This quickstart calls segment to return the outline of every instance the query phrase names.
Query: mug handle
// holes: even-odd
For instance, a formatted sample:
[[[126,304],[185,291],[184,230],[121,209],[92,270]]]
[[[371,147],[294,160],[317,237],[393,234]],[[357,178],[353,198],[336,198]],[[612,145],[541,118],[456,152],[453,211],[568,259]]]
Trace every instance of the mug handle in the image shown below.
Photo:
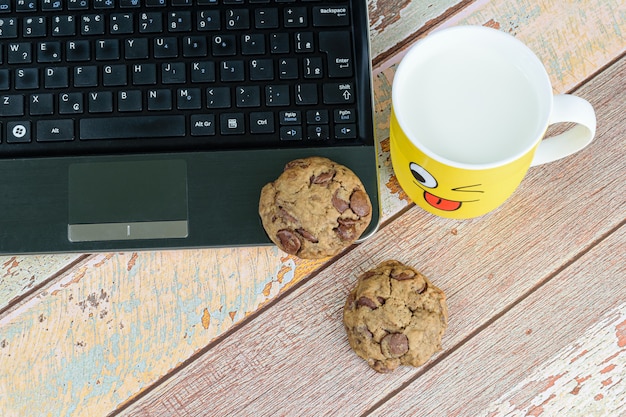
[[[596,118],[594,109],[589,102],[579,97],[567,94],[554,96],[553,108],[550,120],[550,124],[565,122],[570,122],[577,123],[577,125],[562,133],[542,140],[536,150],[531,166],[535,166],[547,163],[570,155],[584,148],[591,142],[595,135],[596,127]]]

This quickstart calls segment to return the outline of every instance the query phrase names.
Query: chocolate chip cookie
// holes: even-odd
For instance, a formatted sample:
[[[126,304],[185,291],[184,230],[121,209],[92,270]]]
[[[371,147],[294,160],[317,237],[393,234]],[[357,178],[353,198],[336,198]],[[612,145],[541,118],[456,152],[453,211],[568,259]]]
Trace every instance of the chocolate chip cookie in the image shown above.
[[[344,166],[322,157],[310,157],[292,161],[287,164],[279,178],[262,188],[259,205],[259,212],[263,226],[271,240],[284,251],[302,258],[314,259],[335,255],[358,239],[370,223],[372,214],[372,208],[370,200],[361,181],[351,170]]]
[[[344,323],[350,345],[357,355],[366,360],[370,367],[379,372],[391,372],[400,365],[421,366],[435,353],[441,349],[441,339],[447,326],[447,310],[445,294],[418,271],[397,261],[389,260],[359,276],[355,288],[349,293],[344,309]]]

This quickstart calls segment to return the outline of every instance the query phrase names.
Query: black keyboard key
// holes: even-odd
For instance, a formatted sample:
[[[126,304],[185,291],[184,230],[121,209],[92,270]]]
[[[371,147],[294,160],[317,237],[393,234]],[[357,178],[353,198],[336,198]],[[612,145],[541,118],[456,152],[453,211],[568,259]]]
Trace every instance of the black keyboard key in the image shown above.
[[[192,30],[191,12],[187,11],[178,11],[176,12],[172,12],[168,14],[168,32],[188,32]]]
[[[265,87],[266,103],[268,107],[282,106],[286,106],[290,105],[289,85],[269,85]]]
[[[172,91],[168,89],[156,89],[154,90],[150,90],[146,93],[148,94],[147,105],[148,110],[155,111],[166,111],[172,109]]]
[[[255,134],[270,134],[275,132],[274,121],[274,114],[271,112],[250,112],[250,133]]]
[[[298,105],[314,105],[318,103],[318,99],[317,84],[308,83],[306,84],[297,84],[295,87],[295,103]]]
[[[211,109],[222,108],[227,108],[231,107],[231,97],[230,88],[226,87],[208,87],[207,90],[207,107]]]
[[[245,77],[244,68],[244,61],[240,60],[228,60],[226,61],[222,61],[220,68],[221,81],[226,82],[239,82],[244,81]]]
[[[249,13],[248,9],[230,9],[225,12],[226,18],[226,28],[234,30],[246,30],[250,28],[250,22]]]
[[[270,36],[270,52],[273,54],[286,54],[290,52],[290,45],[289,34],[285,32],[279,33],[272,33]]]
[[[293,79],[297,79],[299,76],[298,62],[296,58],[284,58],[279,60],[279,78],[286,80]]]
[[[118,111],[123,112],[135,112],[142,111],[143,108],[142,93],[140,90],[123,90],[118,92]]]
[[[323,102],[326,104],[351,104],[355,102],[355,97],[353,85],[352,83],[324,83],[323,86]]]
[[[207,40],[205,36],[188,36],[183,39],[183,57],[206,57],[208,54],[208,49]]]
[[[147,38],[127,38],[124,42],[124,55],[125,59],[133,60],[138,59],[149,59],[149,43]]]
[[[88,109],[89,113],[109,113],[113,112],[113,93],[109,91],[96,91],[88,93]]]
[[[75,87],[96,87],[98,84],[98,66],[75,66],[73,73],[74,73],[73,82]]]
[[[279,114],[279,123],[282,125],[298,125],[302,124],[302,118],[300,110],[288,110],[286,111],[281,111]]]
[[[274,8],[260,8],[255,10],[255,27],[259,29],[275,29],[279,27],[279,20],[278,9]]]
[[[7,53],[7,62],[10,64],[23,64],[32,63],[32,44],[28,42],[20,42],[16,43],[10,43],[6,45]]]
[[[346,31],[337,31],[333,32],[321,32],[319,35],[319,46],[321,51],[326,53],[328,66],[327,74],[331,78],[352,77],[353,73],[353,63],[350,32]]]
[[[52,20],[52,25],[51,32],[52,36],[76,36],[76,27],[75,16],[71,15],[54,16]]]
[[[115,13],[110,15],[110,34],[130,34],[134,32],[134,14],[130,13]]]
[[[237,54],[236,38],[235,35],[217,35],[212,37],[212,52],[213,56],[232,56]]]
[[[31,142],[32,135],[31,130],[31,121],[12,121],[7,123],[6,130],[6,143],[26,143]]]
[[[63,9],[64,2],[57,0],[41,0],[40,5],[41,3],[41,10],[46,11],[59,11]],[[93,1],[97,1],[99,0],[95,0]]]
[[[220,14],[219,10],[207,10],[203,11],[197,12],[197,31],[218,31],[221,29]]]
[[[182,88],[177,90],[177,109],[184,110],[201,109],[202,105],[201,92],[201,88]]]
[[[68,67],[49,67],[44,69],[44,84],[45,88],[66,88],[69,86],[69,82]]]
[[[52,115],[54,112],[54,101],[53,94],[49,93],[36,93],[30,95],[29,102],[29,115]]]
[[[105,32],[105,19],[103,14],[86,14],[81,17],[81,35],[103,35]]]
[[[35,89],[39,88],[39,72],[37,68],[23,68],[15,71],[15,90]]]
[[[60,120],[41,120],[37,122],[36,136],[36,140],[40,142],[63,141],[71,141],[75,139],[74,122],[72,119],[62,119]]]
[[[18,24],[17,19],[12,17],[0,17],[0,39],[11,39],[19,37],[17,32]]]
[[[191,119],[191,136],[212,136],[216,134],[215,125],[215,114],[203,114],[201,115],[192,115],[190,121]]]
[[[77,40],[75,41],[68,41],[66,44],[66,60],[69,62],[85,62],[90,60],[91,52],[91,46],[89,41],[85,40]]]
[[[178,45],[177,38],[173,37],[167,37],[163,38],[158,38],[154,39],[154,58],[174,58],[178,57]]]
[[[83,93],[63,93],[59,95],[58,109],[59,107],[59,114],[65,115],[70,114],[80,114],[84,112]]]
[[[335,139],[356,139],[357,135],[357,130],[355,124],[340,124],[335,126]]]
[[[163,30],[163,25],[162,14],[159,12],[148,12],[144,13],[140,13],[139,24],[139,33],[161,33]]]
[[[288,7],[283,10],[283,23],[286,28],[295,28],[306,27],[308,23],[307,14],[308,12],[306,7]]]
[[[37,62],[42,63],[48,63],[61,62],[61,54],[62,46],[61,42],[52,41],[54,42],[42,42],[38,43],[37,48]]]
[[[220,115],[220,128],[221,134],[226,135],[241,135],[245,133],[244,114],[242,113],[225,113]]]
[[[102,86],[123,86],[127,85],[127,69],[126,65],[120,64],[113,65],[107,65],[103,67],[102,82]]]
[[[4,95],[0,97],[0,116],[4,117],[15,116],[24,116],[24,95]]]
[[[112,60],[119,60],[120,56],[120,47],[118,39],[108,39],[104,40],[98,40],[95,44],[95,57],[97,61]]]
[[[196,83],[215,82],[215,63],[212,61],[200,61],[191,63],[191,79],[192,83]]]
[[[165,63],[161,65],[161,79],[163,84],[181,84],[186,82],[186,71],[184,62],[175,62],[173,63]]]
[[[259,107],[261,104],[260,86],[241,86],[236,88],[236,106],[241,108],[248,107]]]
[[[157,72],[155,64],[133,64],[131,68],[132,78],[132,83],[135,85],[155,85],[157,82]]]
[[[303,132],[301,126],[283,126],[280,129],[279,137],[280,135],[280,140],[285,141],[290,141],[294,140],[297,141],[303,139]]]
[[[313,9],[313,25],[317,27],[327,27],[348,26],[350,23],[350,19],[347,6],[337,5],[333,6],[315,6]]]
[[[47,22],[46,17],[41,16],[37,17],[28,17],[23,20],[23,35],[25,38],[38,37],[45,37],[47,29]]]
[[[250,61],[249,70],[250,80],[255,81],[264,80],[266,81],[274,79],[274,69],[273,60],[269,59],[253,59]]]
[[[88,118],[80,120],[80,139],[85,140],[110,139],[139,138],[174,137],[180,137],[185,136],[185,117],[182,115],[160,115],[156,116],[116,117],[94,118]]]

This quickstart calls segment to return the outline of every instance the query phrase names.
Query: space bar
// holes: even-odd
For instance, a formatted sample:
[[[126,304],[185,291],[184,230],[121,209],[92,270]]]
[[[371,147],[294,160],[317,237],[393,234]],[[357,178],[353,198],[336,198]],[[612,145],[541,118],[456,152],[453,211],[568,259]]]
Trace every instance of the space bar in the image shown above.
[[[119,117],[113,118],[109,117],[103,118],[89,118],[80,120],[80,139],[84,140],[99,139],[119,139],[142,138],[169,137],[176,137],[185,136],[185,117],[182,115],[161,115],[159,116]]]

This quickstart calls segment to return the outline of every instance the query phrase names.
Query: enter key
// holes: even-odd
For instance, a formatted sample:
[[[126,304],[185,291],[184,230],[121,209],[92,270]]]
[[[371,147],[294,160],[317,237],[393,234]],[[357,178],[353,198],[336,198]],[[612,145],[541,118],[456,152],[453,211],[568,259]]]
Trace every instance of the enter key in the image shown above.
[[[353,62],[350,31],[328,31],[319,33],[319,41],[320,51],[327,53],[328,75],[331,78],[336,78],[351,77],[353,74]]]

